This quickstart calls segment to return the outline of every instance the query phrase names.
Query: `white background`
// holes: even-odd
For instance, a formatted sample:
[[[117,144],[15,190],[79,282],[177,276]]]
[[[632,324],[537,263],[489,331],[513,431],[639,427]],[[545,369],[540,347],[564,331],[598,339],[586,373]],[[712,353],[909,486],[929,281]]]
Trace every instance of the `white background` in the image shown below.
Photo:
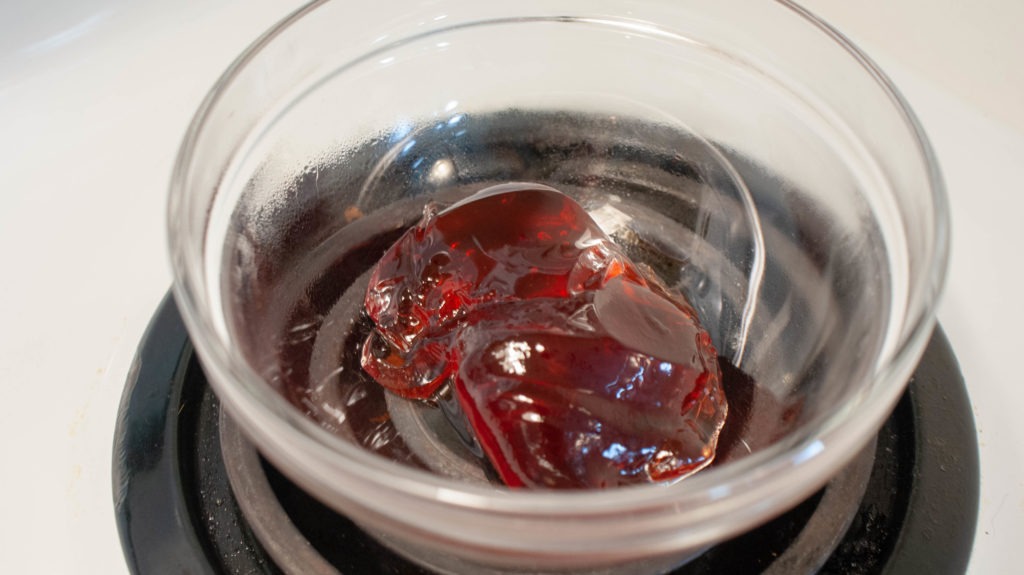
[[[119,397],[139,338],[170,283],[164,236],[164,206],[169,172],[178,145],[195,108],[222,70],[257,35],[300,4],[294,0],[45,0],[0,3],[0,431],[0,532],[2,573],[127,573],[114,524],[110,475],[112,436]],[[954,221],[953,257],[948,288],[938,315],[959,357],[973,401],[982,459],[982,497],[971,574],[1018,573],[1024,530],[1024,387],[1021,375],[1024,273],[1021,268],[1024,243],[1024,61],[1024,4],[1015,0],[805,0],[804,4],[846,33],[880,63],[908,98],[932,140],[947,180]]]

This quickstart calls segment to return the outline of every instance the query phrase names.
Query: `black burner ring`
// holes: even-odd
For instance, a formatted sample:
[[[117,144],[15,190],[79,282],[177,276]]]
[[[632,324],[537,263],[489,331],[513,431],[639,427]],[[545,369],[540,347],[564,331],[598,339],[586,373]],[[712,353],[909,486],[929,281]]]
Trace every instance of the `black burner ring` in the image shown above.
[[[172,298],[165,298],[143,339],[122,398],[115,439],[114,490],[118,526],[128,565],[134,574],[184,573],[188,574],[282,573],[252,531],[233,494],[221,452],[219,403],[209,388]],[[833,541],[815,541],[834,550],[818,572],[842,574],[902,573],[956,573],[965,571],[974,538],[978,500],[978,454],[972,411],[957,361],[941,329],[936,330],[903,398],[879,433],[870,474],[859,509],[838,545]],[[299,531],[311,544],[311,552],[342,573],[429,573],[391,553],[345,518],[327,509],[263,461],[267,481]],[[801,534],[824,498],[824,490],[762,527],[719,545],[672,573],[685,574],[791,572],[798,566],[819,565],[822,561],[787,550],[800,544]]]

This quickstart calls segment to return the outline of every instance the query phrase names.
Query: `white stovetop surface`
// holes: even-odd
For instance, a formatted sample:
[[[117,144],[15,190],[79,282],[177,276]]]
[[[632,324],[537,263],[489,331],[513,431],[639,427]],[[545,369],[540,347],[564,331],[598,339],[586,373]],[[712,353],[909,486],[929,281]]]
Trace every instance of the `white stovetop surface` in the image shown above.
[[[127,573],[114,522],[110,466],[115,414],[127,371],[140,336],[171,281],[164,236],[165,192],[174,155],[194,109],[223,69],[256,36],[301,3],[295,0],[14,0],[0,4],[0,284],[0,532],[2,573]],[[976,574],[1018,572],[1024,533],[1024,379],[1018,366],[1024,322],[1024,258],[1024,33],[1024,4],[1013,0],[938,2],[927,0],[805,0],[805,4],[857,41],[891,75],[919,115],[934,144],[948,184],[954,220],[953,259],[948,287],[939,315],[965,373],[978,425],[982,467],[980,518],[970,572]]]

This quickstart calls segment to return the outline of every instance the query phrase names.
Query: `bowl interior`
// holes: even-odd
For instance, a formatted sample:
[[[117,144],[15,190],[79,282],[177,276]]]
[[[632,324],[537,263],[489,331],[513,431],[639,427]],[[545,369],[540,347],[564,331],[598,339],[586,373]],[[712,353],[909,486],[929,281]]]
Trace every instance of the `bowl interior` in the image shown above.
[[[418,457],[397,428],[366,423],[389,414],[386,396],[358,370],[358,348],[367,328],[359,313],[368,270],[401,231],[419,219],[426,202],[449,203],[490,185],[520,180],[550,185],[575,197],[616,241],[694,303],[721,356],[757,381],[759,404],[750,416],[769,408],[778,421],[747,424],[738,439],[742,450],[758,450],[789,434],[804,434],[870,383],[872,363],[882,348],[890,315],[890,277],[885,238],[864,192],[877,169],[839,142],[838,129],[779,82],[702,45],[626,22],[529,19],[487,22],[439,31],[382,48],[294,94],[251,143],[225,189],[236,191],[230,216],[214,241],[222,241],[220,288],[230,338],[243,358],[298,407],[341,436],[394,458],[441,471],[461,468]],[[789,166],[771,161],[781,148],[802,161]],[[561,50],[567,53],[541,67],[545,55]]]

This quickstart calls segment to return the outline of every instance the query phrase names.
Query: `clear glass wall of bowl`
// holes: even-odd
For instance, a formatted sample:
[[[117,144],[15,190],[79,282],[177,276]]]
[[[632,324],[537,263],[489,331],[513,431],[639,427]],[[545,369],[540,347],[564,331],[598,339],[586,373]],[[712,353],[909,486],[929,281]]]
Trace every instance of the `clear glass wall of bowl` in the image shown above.
[[[522,2],[506,6],[445,0],[427,5],[356,7],[344,2],[314,2],[257,42],[222,78],[200,110],[183,145],[171,190],[170,229],[178,298],[195,344],[220,398],[265,454],[305,488],[408,556],[443,570],[470,572],[605,567],[650,560],[668,565],[780,512],[820,486],[869,439],[893,406],[934,322],[934,306],[945,274],[947,217],[940,177],[923,134],[898,94],[875,67],[835,32],[791,4],[729,2]],[[338,400],[352,370],[341,369],[364,274],[398,233],[418,219],[426,202],[451,202],[490,185],[512,181],[538,182],[571,194],[629,253],[694,302],[720,353],[749,374],[792,413],[785,429],[746,436],[752,454],[674,484],[594,493],[513,492],[466,473],[459,462],[423,464],[368,448]]]

